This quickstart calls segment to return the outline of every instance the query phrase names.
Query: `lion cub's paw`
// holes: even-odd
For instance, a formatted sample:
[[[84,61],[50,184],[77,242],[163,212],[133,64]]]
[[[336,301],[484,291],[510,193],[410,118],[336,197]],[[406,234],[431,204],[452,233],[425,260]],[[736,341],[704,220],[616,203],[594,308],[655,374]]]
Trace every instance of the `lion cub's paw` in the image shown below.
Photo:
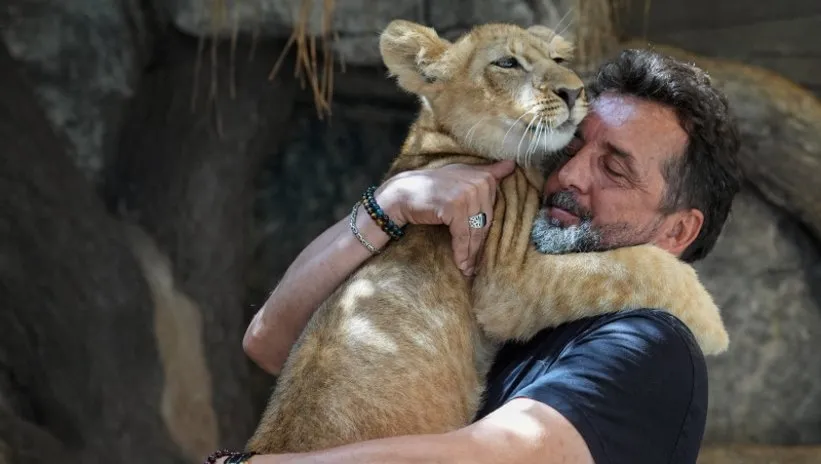
[[[677,316],[685,323],[693,334],[702,351],[706,355],[717,355],[726,351],[729,346],[729,336],[721,317],[720,310],[707,290],[698,281],[693,269],[695,282],[689,288],[691,296]]]
[[[704,355],[717,355],[727,350],[729,345],[729,336],[725,328],[719,309],[711,295],[701,282],[693,266],[654,246],[645,245],[630,250],[626,249],[619,253],[631,253],[635,256],[643,255],[638,262],[648,264],[638,274],[643,276],[645,297],[649,294],[657,304],[653,305],[672,314],[682,321],[693,334]],[[639,266],[633,265],[634,270]]]

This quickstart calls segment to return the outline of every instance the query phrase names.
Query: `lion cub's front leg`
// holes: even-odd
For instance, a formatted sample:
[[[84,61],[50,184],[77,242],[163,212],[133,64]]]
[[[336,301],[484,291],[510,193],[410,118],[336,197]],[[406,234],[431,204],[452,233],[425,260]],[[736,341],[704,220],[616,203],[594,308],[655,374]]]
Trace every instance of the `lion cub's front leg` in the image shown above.
[[[662,249],[649,245],[633,246],[602,252],[549,255],[538,253],[531,242],[531,227],[540,207],[539,193],[518,170],[501,183],[492,226],[488,236],[482,266],[473,285],[473,305],[479,322],[490,337],[496,340],[527,340],[543,329],[581,318],[632,309],[647,308],[665,310],[677,317],[692,331],[705,354],[716,354],[726,350],[729,342],[719,311],[708,292],[701,284],[693,268]]]

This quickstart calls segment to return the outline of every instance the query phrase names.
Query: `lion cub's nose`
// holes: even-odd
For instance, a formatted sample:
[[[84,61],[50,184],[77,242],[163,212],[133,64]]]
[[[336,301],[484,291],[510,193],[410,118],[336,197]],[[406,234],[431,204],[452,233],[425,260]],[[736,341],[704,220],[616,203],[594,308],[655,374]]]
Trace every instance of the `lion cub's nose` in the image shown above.
[[[571,110],[580,94],[582,89],[580,88],[559,88],[554,92],[567,104],[568,110]]]

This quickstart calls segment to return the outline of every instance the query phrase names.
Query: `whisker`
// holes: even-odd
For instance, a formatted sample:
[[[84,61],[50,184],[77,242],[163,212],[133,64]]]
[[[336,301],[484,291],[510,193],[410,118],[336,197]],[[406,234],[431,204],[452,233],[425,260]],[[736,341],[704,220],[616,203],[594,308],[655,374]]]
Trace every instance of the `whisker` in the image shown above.
[[[573,22],[573,21],[572,17],[571,20],[564,27],[564,29],[559,30],[559,28],[562,22],[574,11],[575,7],[571,6],[554,29],[555,30],[557,30],[556,35],[560,36],[571,26]]]
[[[537,132],[533,152],[529,161],[529,165],[534,166],[533,159],[536,155],[536,154],[545,151],[541,143],[543,134],[547,127],[546,123],[541,119]]]
[[[468,131],[465,138],[466,139],[465,143],[466,147],[470,147],[472,133],[478,126],[481,123],[485,120],[489,118],[491,116],[485,116],[475,123]]]
[[[528,134],[530,139],[527,149],[524,154],[523,165],[528,166],[530,161],[530,156],[533,150],[533,146],[535,142],[536,135],[538,132],[541,121],[538,118],[535,125],[534,124],[535,129],[534,129]]]
[[[522,118],[538,109],[538,107],[535,107],[531,109],[526,111],[518,118],[517,118],[507,131],[501,142],[500,149],[504,149],[504,144],[508,135],[513,128]]]
[[[524,158],[525,162],[529,153],[532,148],[533,142],[533,136],[535,132],[538,127],[539,119],[537,118],[532,121],[533,122],[537,123],[536,124],[532,126],[534,127],[533,131],[529,131],[528,130],[527,135],[529,139],[529,142],[526,149],[524,153],[525,159]]]
[[[543,118],[539,117],[537,122],[535,131],[531,138],[527,153],[528,158],[525,160],[529,163],[531,160],[532,155],[535,151],[538,141],[538,134],[540,133],[542,125],[542,119]]]
[[[545,149],[547,149],[548,142],[549,138],[553,136],[554,132],[553,128],[552,127],[548,127],[544,135],[544,141]]]
[[[534,156],[537,151],[542,152],[546,151],[544,145],[542,141],[545,134],[547,130],[547,124],[545,123],[540,126],[540,130],[537,134],[537,139],[536,150],[534,150]],[[531,164],[532,166],[532,159]]]
[[[542,148],[546,153],[548,150],[548,144],[549,136],[551,135],[552,129],[546,125],[542,135]]]
[[[518,162],[519,152],[521,148],[521,145],[523,141],[525,136],[527,136],[528,132],[530,128],[533,124],[536,119],[531,119],[530,123],[528,124],[523,132],[522,136],[521,136],[519,144],[517,146],[517,153],[516,157]]]

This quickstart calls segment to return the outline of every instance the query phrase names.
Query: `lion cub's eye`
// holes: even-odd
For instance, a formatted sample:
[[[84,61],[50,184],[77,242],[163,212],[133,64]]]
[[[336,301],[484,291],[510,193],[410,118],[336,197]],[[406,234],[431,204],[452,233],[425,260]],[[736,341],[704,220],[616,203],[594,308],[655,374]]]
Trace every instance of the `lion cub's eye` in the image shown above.
[[[510,69],[520,67],[520,64],[517,59],[511,56],[507,56],[499,59],[492,62],[493,65],[503,68]]]
[[[559,57],[554,57],[553,60],[556,64],[563,64],[567,61],[563,58]]]

